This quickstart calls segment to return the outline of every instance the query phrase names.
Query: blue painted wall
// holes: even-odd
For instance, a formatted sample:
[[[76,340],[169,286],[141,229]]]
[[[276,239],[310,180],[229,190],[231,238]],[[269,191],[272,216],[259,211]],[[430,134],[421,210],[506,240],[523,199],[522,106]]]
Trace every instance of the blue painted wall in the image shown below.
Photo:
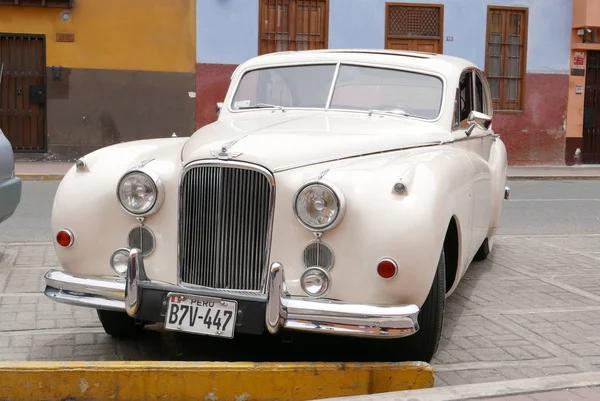
[[[257,55],[258,51],[258,37],[259,33],[258,18],[258,0],[197,0],[196,15],[197,44],[196,55],[197,63],[216,64],[239,64]]]
[[[443,41],[444,54],[466,58],[483,68],[485,64],[485,44],[487,9],[488,5],[529,7],[528,65],[527,72],[548,73],[569,73],[570,43],[572,12],[572,0],[431,0],[405,1],[404,2],[444,4],[444,38],[451,35],[455,40],[451,42]],[[385,0],[330,0],[329,48],[355,47],[381,48],[385,46]]]
[[[485,44],[487,9],[488,4],[507,6],[529,7],[528,65],[527,72],[569,74],[570,44],[570,34],[572,15],[572,0],[404,0],[404,2],[444,4],[444,39],[451,35],[455,41],[444,41],[444,53],[469,59],[483,69],[485,62]],[[257,55],[258,50],[258,0],[197,0],[197,63],[210,63],[237,64]],[[329,48],[383,48],[385,44],[385,0],[330,0]]]

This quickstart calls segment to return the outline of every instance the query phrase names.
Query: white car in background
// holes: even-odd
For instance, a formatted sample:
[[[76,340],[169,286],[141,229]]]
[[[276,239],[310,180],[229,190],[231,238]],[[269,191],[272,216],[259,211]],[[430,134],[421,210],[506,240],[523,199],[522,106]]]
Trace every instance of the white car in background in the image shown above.
[[[22,189],[22,184],[20,179],[15,176],[15,168],[13,151],[10,143],[0,128],[0,223],[11,217],[14,213],[20,202]]]
[[[285,330],[371,338],[387,347],[389,360],[432,360],[442,332],[445,298],[454,291],[472,261],[488,257],[508,193],[506,186],[507,155],[505,145],[492,128],[492,104],[489,86],[481,70],[467,60],[436,54],[381,50],[323,50],[277,53],[256,57],[240,65],[234,72],[217,121],[198,130],[192,137],[143,140],[109,146],[81,158],[63,179],[55,196],[52,219],[57,256],[64,270],[47,271],[45,294],[55,301],[97,309],[106,333],[117,336],[136,334],[148,322],[162,322],[167,330],[230,338],[239,333],[278,333]]]

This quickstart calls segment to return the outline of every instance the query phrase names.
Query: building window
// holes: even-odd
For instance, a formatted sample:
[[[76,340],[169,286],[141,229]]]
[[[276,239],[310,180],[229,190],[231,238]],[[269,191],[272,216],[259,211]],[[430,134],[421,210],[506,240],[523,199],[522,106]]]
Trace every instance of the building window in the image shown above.
[[[443,17],[443,5],[437,4],[418,5],[402,3],[386,3],[386,40],[385,47],[388,49],[398,50],[419,51],[433,53],[442,53]]]
[[[0,5],[19,6],[26,6],[49,7],[73,8],[73,4],[74,0],[0,0]]]
[[[259,54],[263,54],[281,51],[324,49],[328,48],[328,16],[329,0],[260,0]]]
[[[488,10],[487,25],[487,39],[485,72],[490,84],[494,110],[499,111],[522,111],[524,107],[524,79],[526,71],[526,64],[528,13],[527,8],[517,8],[495,7],[490,6]]]

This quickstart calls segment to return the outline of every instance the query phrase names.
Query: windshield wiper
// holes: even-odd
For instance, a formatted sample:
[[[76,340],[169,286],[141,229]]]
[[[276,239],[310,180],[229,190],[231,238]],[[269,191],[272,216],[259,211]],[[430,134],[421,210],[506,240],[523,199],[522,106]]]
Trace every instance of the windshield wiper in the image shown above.
[[[276,108],[282,111],[283,112],[287,111],[286,110],[283,106],[270,104],[264,103],[257,103],[257,104],[250,106],[246,106],[240,107],[240,109],[244,109],[263,108]]]
[[[396,116],[410,117],[412,115],[411,114],[402,109],[396,109],[392,110],[369,110],[368,113],[369,117],[373,114],[378,114]]]

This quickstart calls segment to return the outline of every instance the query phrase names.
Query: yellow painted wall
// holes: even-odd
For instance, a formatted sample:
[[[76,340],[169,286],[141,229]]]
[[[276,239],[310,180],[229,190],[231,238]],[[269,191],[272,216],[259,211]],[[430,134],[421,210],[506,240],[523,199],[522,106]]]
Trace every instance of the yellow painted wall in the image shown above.
[[[46,34],[47,66],[59,65],[70,68],[82,68],[181,72],[195,72],[195,0],[76,0],[74,8],[70,9],[71,15],[70,21],[66,22],[61,19],[61,8],[26,7],[20,6],[0,6],[0,33]],[[75,33],[75,42],[56,42],[56,33]]]

